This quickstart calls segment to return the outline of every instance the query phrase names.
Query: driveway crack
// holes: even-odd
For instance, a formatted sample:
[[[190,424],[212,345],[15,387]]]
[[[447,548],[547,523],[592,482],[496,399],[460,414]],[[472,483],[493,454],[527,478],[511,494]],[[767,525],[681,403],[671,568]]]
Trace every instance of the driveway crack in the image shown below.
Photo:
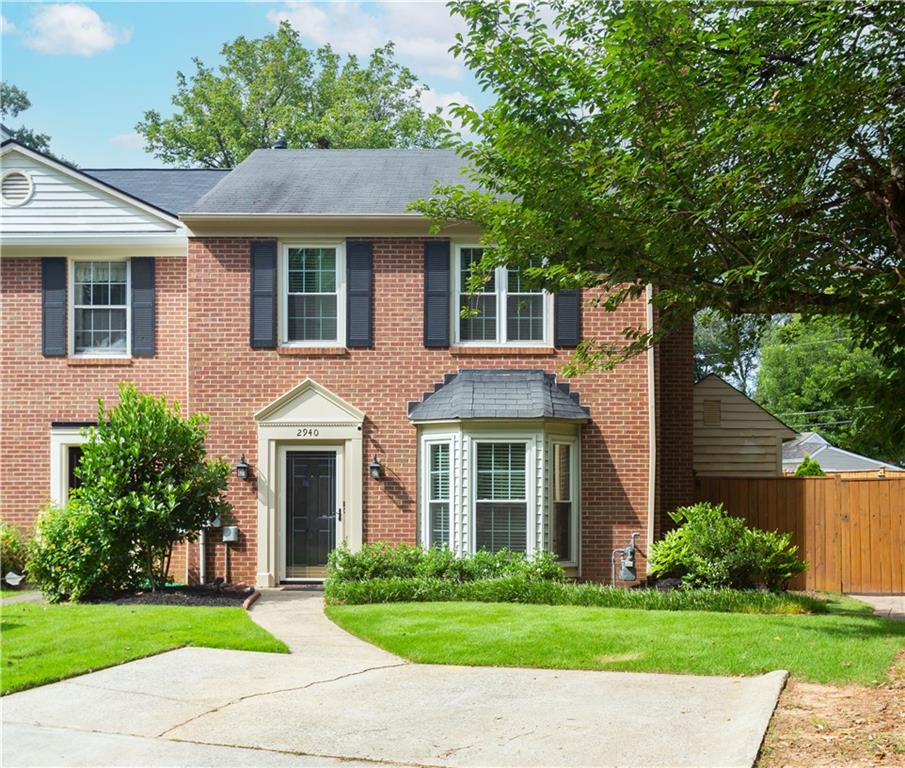
[[[167,728],[156,736],[163,739],[170,733],[200,718],[250,699],[266,696],[308,689],[316,686],[329,684],[375,671],[400,667],[408,666],[407,662],[375,666],[337,676],[329,679],[312,681],[303,685],[257,692],[241,696],[230,700],[222,704],[199,713],[181,722]]]

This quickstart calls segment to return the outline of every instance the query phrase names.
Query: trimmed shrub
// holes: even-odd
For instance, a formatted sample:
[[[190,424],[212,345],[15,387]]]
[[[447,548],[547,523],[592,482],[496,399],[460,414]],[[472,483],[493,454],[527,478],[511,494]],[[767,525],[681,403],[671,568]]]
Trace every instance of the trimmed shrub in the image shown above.
[[[652,589],[625,589],[589,583],[577,584],[556,581],[532,579],[522,575],[462,582],[432,577],[394,577],[352,581],[328,580],[325,589],[326,603],[352,605],[403,602],[484,602],[559,605],[671,611],[705,611],[735,613],[778,614],[800,614],[825,612],[826,606],[818,599],[803,594],[732,590],[686,589],[663,591]]]
[[[692,506],[679,508],[669,516],[680,526],[667,533],[662,540],[652,545],[649,572],[657,577],[678,577],[685,587],[719,589],[723,588],[742,589],[764,586],[772,590],[784,589],[792,577],[806,569],[808,565],[796,556],[797,547],[791,545],[791,534],[748,528],[743,519],[730,516],[721,504],[699,503]]]
[[[376,579],[407,579],[418,578],[457,582],[462,582],[520,576],[532,581],[562,581],[565,573],[552,553],[540,552],[529,558],[523,554],[504,549],[494,554],[483,549],[473,555],[457,557],[450,549],[437,547],[428,549],[403,544],[395,545],[379,542],[366,545],[354,553],[344,547],[335,548],[330,554],[328,562],[328,583],[355,582]]]
[[[140,576],[140,569],[137,565],[128,539],[119,538],[110,527],[102,524],[96,512],[73,498],[66,507],[47,506],[40,515],[30,550],[28,570],[30,580],[39,586],[47,599],[52,603],[68,598],[76,601],[89,597],[100,597],[135,586]]]
[[[23,576],[26,571],[26,564],[28,557],[28,545],[24,535],[21,530],[7,523],[0,522],[0,578],[4,577],[10,571]]]
[[[805,455],[803,460],[794,473],[793,477],[825,477],[826,474],[817,460]]]

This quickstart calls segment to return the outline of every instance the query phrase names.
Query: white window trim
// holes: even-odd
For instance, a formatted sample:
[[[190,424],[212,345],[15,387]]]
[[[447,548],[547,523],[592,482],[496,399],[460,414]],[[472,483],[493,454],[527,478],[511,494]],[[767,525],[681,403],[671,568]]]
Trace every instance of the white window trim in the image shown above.
[[[550,539],[547,545],[552,551],[552,529],[555,497],[555,445],[570,445],[570,486],[571,518],[570,523],[571,539],[570,546],[573,557],[568,560],[559,560],[560,565],[567,567],[578,567],[580,555],[580,494],[581,490],[580,477],[580,442],[578,438],[573,438],[556,435],[551,439],[548,461],[544,471],[549,473],[550,482],[549,486],[548,527]]]
[[[468,552],[473,555],[477,550],[476,543],[477,537],[476,520],[477,502],[477,452],[479,444],[508,444],[521,443],[526,446],[525,457],[526,485],[526,556],[532,556],[536,548],[536,528],[535,521],[536,509],[535,472],[531,469],[536,467],[535,440],[522,434],[518,436],[497,436],[491,437],[473,436],[471,442],[471,453],[469,465],[469,533]]]
[[[280,256],[279,283],[278,287],[280,299],[279,310],[280,346],[289,347],[344,347],[346,343],[346,264],[345,241],[324,241],[314,242],[302,241],[281,243]],[[335,340],[288,340],[288,257],[290,248],[332,248],[336,250],[337,337]]]
[[[457,487],[457,469],[454,464],[454,435],[430,435],[421,439],[422,448],[421,473],[421,537],[422,546],[426,549],[431,547],[430,535],[431,531],[430,522],[430,452],[431,446],[440,444],[447,445],[449,453],[448,514],[448,548],[455,549],[454,532],[454,523],[455,507],[454,500]]]
[[[453,293],[451,303],[451,319],[454,343],[458,346],[513,347],[552,347],[553,333],[554,295],[543,290],[544,322],[544,335],[542,340],[506,340],[508,277],[506,267],[497,267],[495,273],[495,293],[497,304],[497,327],[495,340],[463,340],[461,336],[460,313],[462,308],[459,299],[460,294],[467,293],[467,287],[462,285],[461,266],[461,249],[488,247],[478,243],[463,243],[454,244],[452,269],[454,274],[451,284]]]
[[[68,502],[69,448],[82,445],[88,441],[88,437],[82,433],[85,427],[52,427],[50,445],[50,499],[56,506],[63,506]]]
[[[68,321],[68,353],[70,357],[87,358],[131,358],[131,322],[132,318],[131,295],[131,260],[127,258],[120,258],[93,256],[70,257],[68,265],[67,299],[68,307],[67,317]],[[77,262],[124,262],[126,266],[126,347],[124,351],[109,351],[75,352],[75,266]]]

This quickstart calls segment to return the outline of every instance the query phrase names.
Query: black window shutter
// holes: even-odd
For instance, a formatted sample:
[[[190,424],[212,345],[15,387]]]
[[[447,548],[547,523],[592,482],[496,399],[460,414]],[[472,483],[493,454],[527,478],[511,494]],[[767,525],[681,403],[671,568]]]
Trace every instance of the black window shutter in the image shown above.
[[[133,356],[153,356],[155,352],[155,313],[155,258],[143,258],[131,259],[131,291],[132,295],[131,352]]]
[[[42,354],[46,356],[65,356],[67,351],[66,334],[66,304],[67,262],[65,258],[42,258]]]
[[[252,348],[275,348],[277,344],[276,322],[277,318],[277,244],[275,240],[253,241],[251,245],[251,284],[250,307],[250,343]]]
[[[581,340],[581,298],[579,290],[564,290],[556,294],[554,300],[554,346],[559,347],[577,347]]]
[[[369,347],[373,344],[372,325],[373,264],[373,244],[369,241],[347,241],[347,313],[346,346],[351,347]]]
[[[448,347],[450,343],[450,243],[446,241],[429,241],[425,243],[424,268],[424,347]]]

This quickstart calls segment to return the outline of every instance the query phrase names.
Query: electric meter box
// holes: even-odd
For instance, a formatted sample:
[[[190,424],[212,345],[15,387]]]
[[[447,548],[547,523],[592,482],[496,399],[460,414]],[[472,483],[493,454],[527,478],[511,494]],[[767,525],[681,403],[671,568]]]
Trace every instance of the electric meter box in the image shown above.
[[[225,543],[237,543],[239,538],[239,531],[238,526],[224,526],[222,529],[222,541]]]

